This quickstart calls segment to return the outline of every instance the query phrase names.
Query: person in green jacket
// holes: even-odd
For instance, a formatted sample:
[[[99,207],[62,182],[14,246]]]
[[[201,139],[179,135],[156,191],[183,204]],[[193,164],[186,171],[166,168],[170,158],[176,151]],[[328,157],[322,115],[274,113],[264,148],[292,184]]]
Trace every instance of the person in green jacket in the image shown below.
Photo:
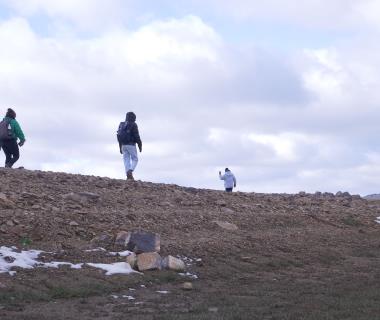
[[[5,154],[6,158],[5,163],[5,167],[11,168],[14,164],[19,158],[20,153],[19,152],[19,145],[21,148],[25,142],[25,137],[23,132],[19,124],[16,120],[16,113],[13,109],[9,108],[3,121],[8,121],[10,126],[11,132],[11,138],[1,141],[1,146]]]

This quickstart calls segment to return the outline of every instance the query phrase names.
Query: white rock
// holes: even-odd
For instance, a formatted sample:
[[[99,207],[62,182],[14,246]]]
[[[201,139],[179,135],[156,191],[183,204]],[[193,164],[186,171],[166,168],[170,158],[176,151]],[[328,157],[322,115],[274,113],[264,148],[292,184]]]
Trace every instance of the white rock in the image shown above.
[[[165,257],[162,262],[162,268],[176,271],[180,271],[182,272],[186,269],[185,264],[182,260],[169,255],[170,256]]]

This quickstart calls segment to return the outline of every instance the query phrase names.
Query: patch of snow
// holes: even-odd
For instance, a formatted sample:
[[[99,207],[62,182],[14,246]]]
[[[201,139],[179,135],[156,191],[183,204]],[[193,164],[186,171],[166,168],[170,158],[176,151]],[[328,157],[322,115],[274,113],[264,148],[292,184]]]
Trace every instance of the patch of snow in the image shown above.
[[[378,217],[376,217],[378,218],[374,221],[380,224],[380,216]]]
[[[189,273],[191,272],[187,272],[185,273],[179,273],[179,275],[184,276],[189,277],[193,279],[198,279],[198,276],[194,274]]]
[[[129,288],[129,291],[135,291],[137,289],[131,288]]]
[[[115,298],[113,299],[117,299],[120,298],[116,295],[111,295],[111,297]]]
[[[103,252],[107,251],[107,250],[101,247],[100,247],[93,249],[85,250],[85,252],[97,252],[102,251]]]
[[[101,269],[106,271],[106,275],[121,274],[125,274],[136,273],[127,262],[118,262],[116,263],[109,264],[93,263],[87,263],[89,266]]]
[[[64,262],[52,262],[48,263],[44,263],[40,266],[48,268],[50,267],[53,268],[59,268],[59,266],[63,265],[67,265],[71,267],[69,268],[76,269],[81,269],[83,265],[83,263],[75,264]]]
[[[191,266],[194,262],[200,262],[203,260],[200,258],[192,258],[185,256],[177,255],[177,259],[178,258],[184,261],[187,266]]]
[[[124,298],[127,298],[129,300],[134,300],[136,299],[132,296],[126,295],[121,296]]]
[[[158,293],[163,294],[167,294],[170,292],[168,291],[156,291]]]
[[[17,267],[25,269],[32,269],[36,267],[53,268],[57,268],[61,265],[68,265],[74,269],[80,269],[83,264],[74,264],[66,262],[52,262],[44,263],[37,260],[40,254],[44,252],[40,250],[33,250],[17,252],[17,248],[13,246],[10,248],[3,246],[0,249],[0,273],[7,273],[13,276],[16,274],[16,271],[11,271],[12,268]]]
[[[17,249],[16,247],[7,248],[9,247],[2,246],[0,249],[0,273],[10,273],[8,274],[13,275],[17,272],[13,271],[9,271],[14,267],[18,267],[26,269],[31,269],[40,264],[41,263],[36,260],[43,251],[35,250],[17,252],[13,251]]]
[[[73,269],[81,269],[85,263],[74,264],[67,262],[57,262],[53,261],[44,263],[37,260],[40,254],[44,252],[40,250],[33,250],[17,252],[17,247],[8,247],[2,246],[0,249],[0,273],[7,273],[12,276],[16,274],[16,271],[10,270],[15,267],[26,269],[32,269],[37,267],[44,268],[58,268],[63,265],[66,265]],[[138,273],[132,269],[128,263],[124,262],[119,262],[111,264],[91,263],[86,263],[87,265],[107,271],[105,275]],[[130,253],[129,251],[118,253],[122,256],[127,255],[127,252]],[[103,251],[101,247],[99,251]]]
[[[109,252],[109,255],[114,256],[119,256],[124,257],[129,256],[132,252],[127,250],[126,251],[118,252]]]
[[[143,285],[139,285],[141,286],[139,287],[146,288],[146,286],[142,284]]]

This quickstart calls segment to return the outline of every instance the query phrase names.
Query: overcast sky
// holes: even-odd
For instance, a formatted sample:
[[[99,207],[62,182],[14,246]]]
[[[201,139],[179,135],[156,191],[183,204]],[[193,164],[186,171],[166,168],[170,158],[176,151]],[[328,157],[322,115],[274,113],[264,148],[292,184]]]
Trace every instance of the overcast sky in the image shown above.
[[[124,178],[125,174],[116,139],[116,129],[128,111],[135,111],[143,143],[143,151],[135,175],[137,179],[205,188],[224,189],[216,174],[227,166],[236,174],[239,191],[269,192],[327,191],[335,192],[340,190],[363,194],[380,193],[380,151],[379,147],[380,89],[380,0],[256,0],[176,0],[0,0],[0,113],[13,106],[27,139],[17,166],[33,169],[60,171]]]

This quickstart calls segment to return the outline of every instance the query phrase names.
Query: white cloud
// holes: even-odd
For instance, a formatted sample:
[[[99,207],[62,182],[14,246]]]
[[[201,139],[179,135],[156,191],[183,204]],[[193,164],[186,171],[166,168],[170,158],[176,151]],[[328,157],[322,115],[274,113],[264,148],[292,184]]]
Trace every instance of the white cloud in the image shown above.
[[[124,172],[115,137],[117,125],[131,109],[136,112],[144,146],[136,176],[146,180],[222,189],[216,171],[228,166],[237,174],[239,190],[281,192],[349,189],[354,192],[373,193],[376,186],[371,171],[377,176],[379,164],[372,154],[377,154],[377,137],[379,110],[380,61],[377,43],[361,38],[313,50],[305,48],[287,54],[249,44],[238,47],[230,45],[218,30],[196,15],[151,21],[133,31],[99,19],[110,27],[85,39],[74,32],[69,35],[54,33],[49,36],[37,34],[26,17],[42,10],[56,21],[56,17],[68,19],[73,23],[88,14],[86,25],[96,29],[95,21],[101,6],[86,14],[82,2],[77,8],[71,1],[64,5],[35,1],[23,8],[18,7],[21,2],[15,2],[14,6],[25,18],[15,17],[0,23],[0,94],[3,108],[14,106],[28,138],[19,164],[28,168],[89,173],[123,178]],[[322,2],[312,2],[309,9],[300,4],[300,12],[319,10]],[[345,7],[343,2],[333,2],[326,16]],[[255,3],[258,11],[273,16],[266,4]],[[283,17],[291,17],[291,6],[284,9]],[[112,11],[120,4],[116,1],[109,4]],[[250,4],[240,1],[236,5],[242,8]],[[282,14],[280,8],[275,7],[276,15]]]

